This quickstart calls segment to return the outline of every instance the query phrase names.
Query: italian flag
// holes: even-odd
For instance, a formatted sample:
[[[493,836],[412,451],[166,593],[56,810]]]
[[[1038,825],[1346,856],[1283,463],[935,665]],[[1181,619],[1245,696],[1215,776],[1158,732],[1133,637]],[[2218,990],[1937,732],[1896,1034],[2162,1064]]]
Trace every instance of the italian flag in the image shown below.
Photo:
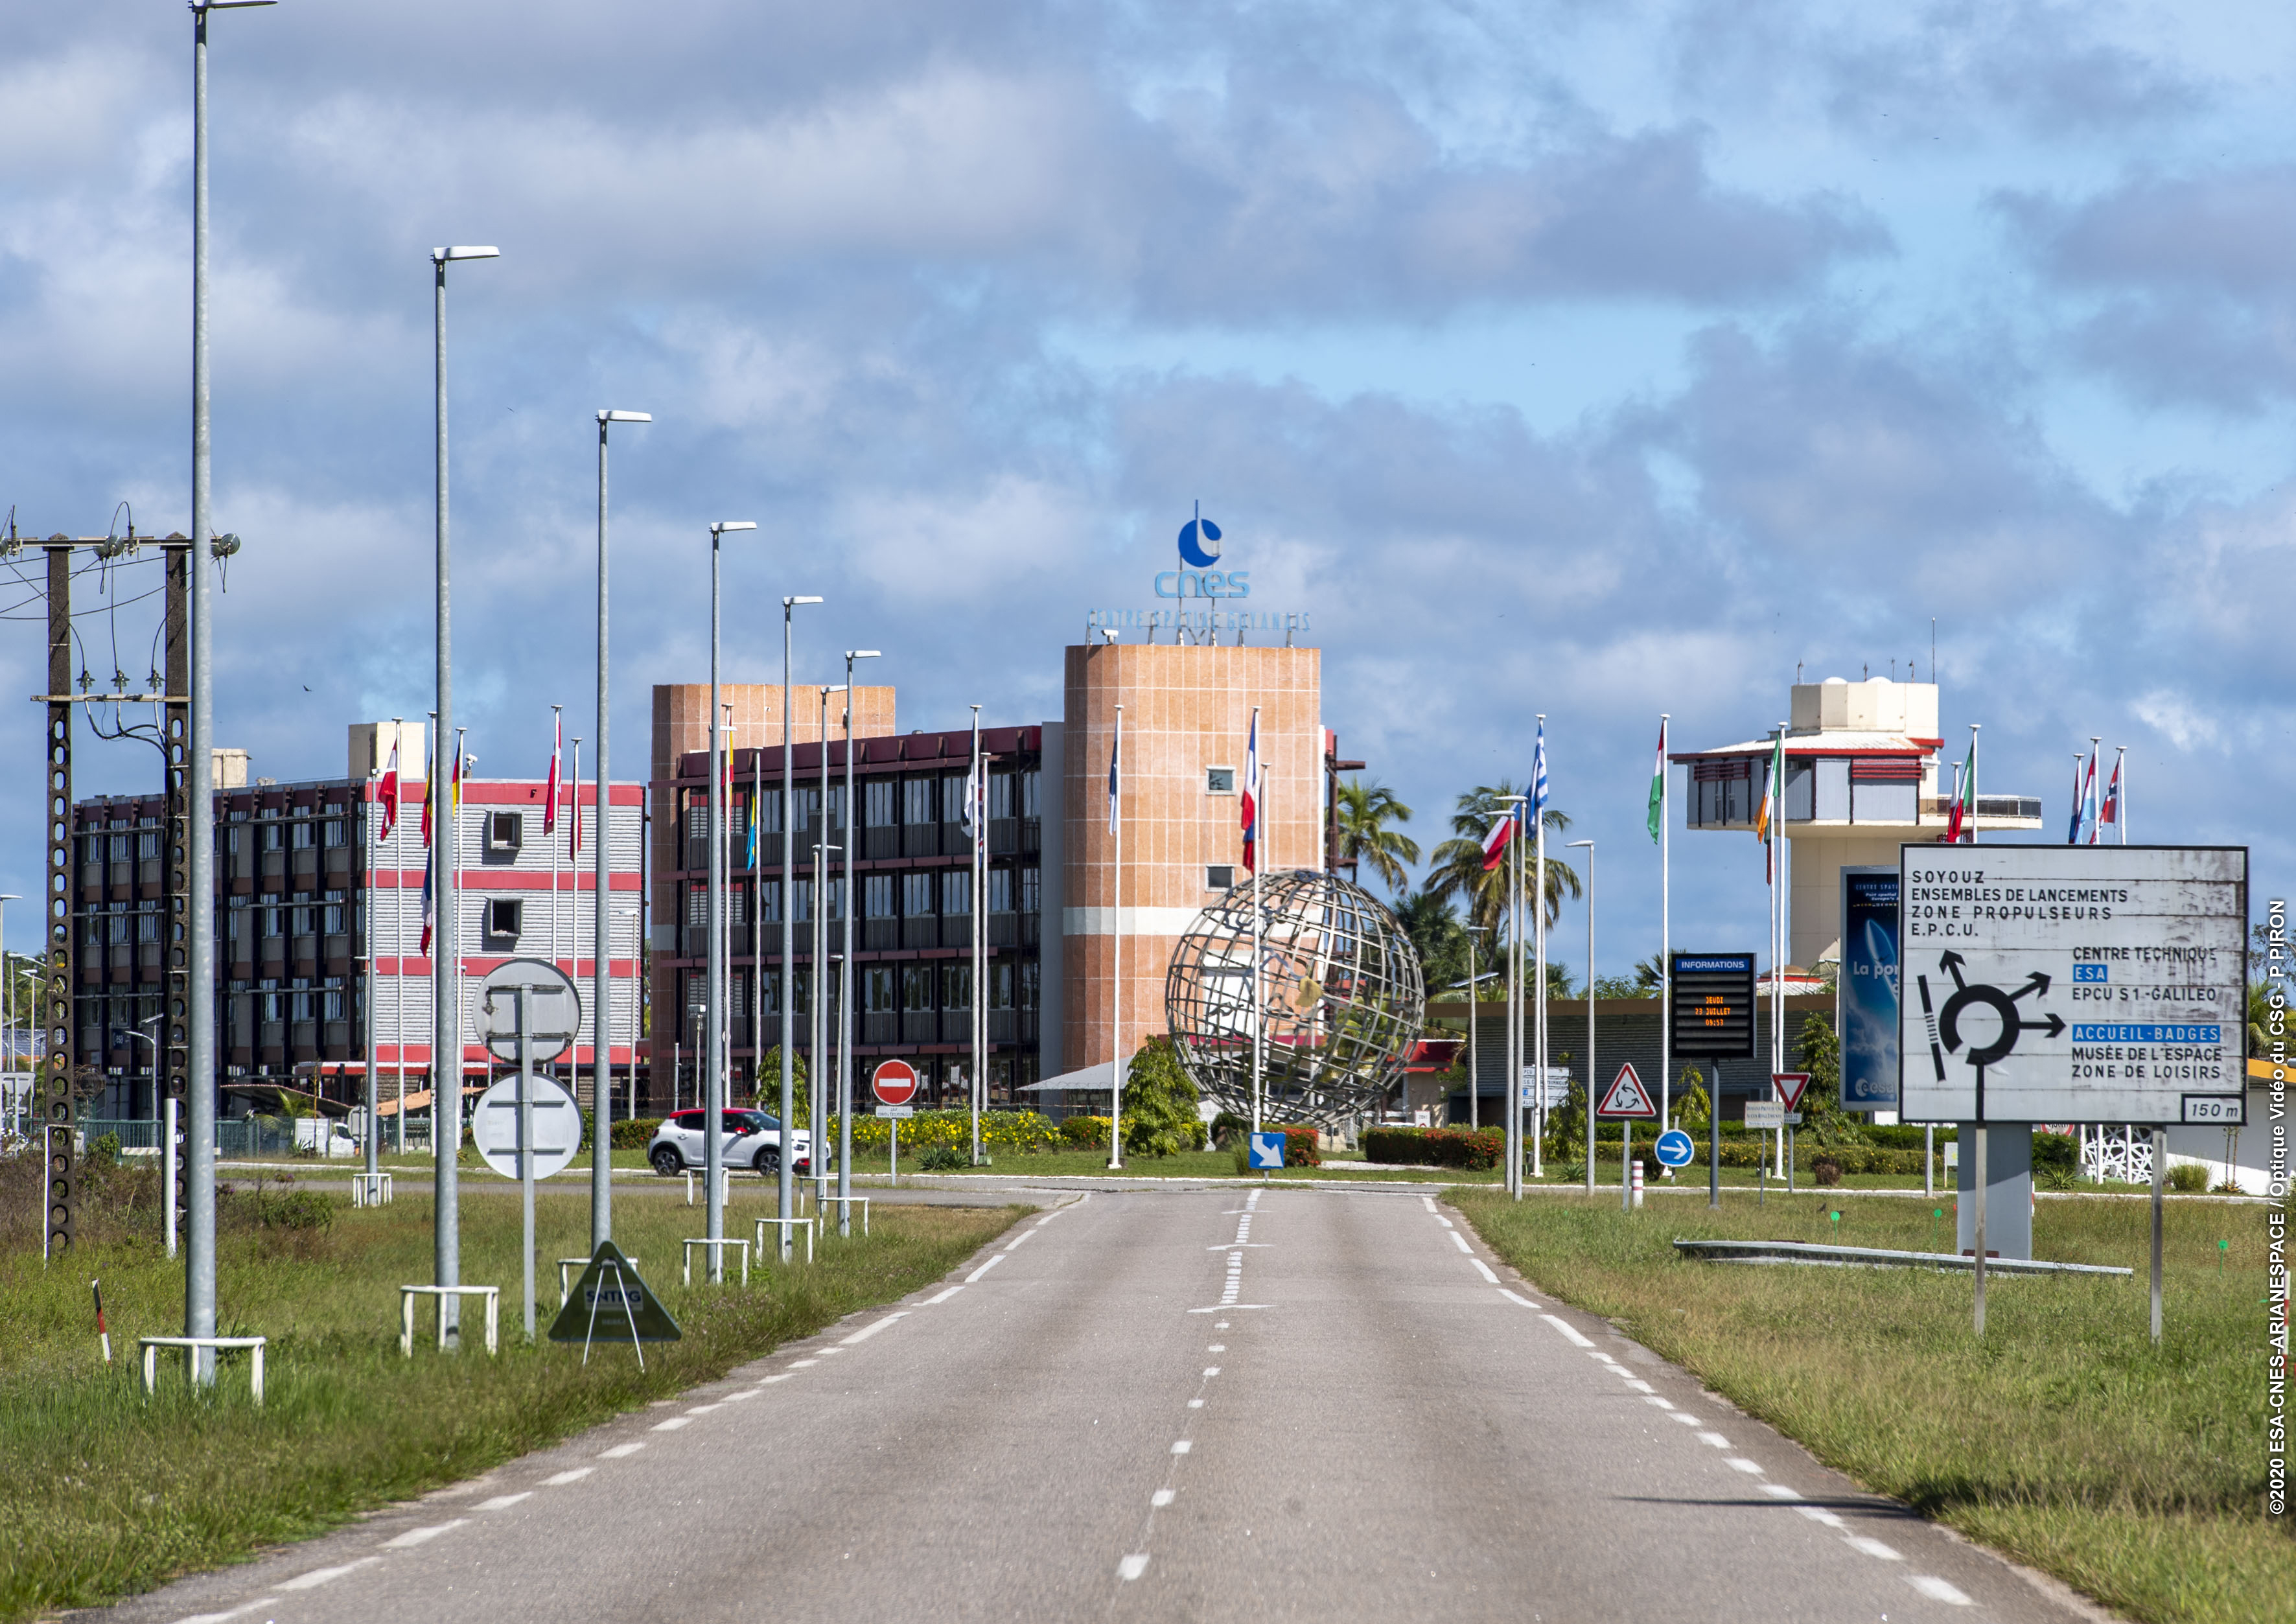
[[[1653,772],[1649,789],[1647,817],[1647,827],[1650,837],[1655,844],[1660,841],[1663,820],[1667,767],[1666,750],[1666,721],[1662,718],[1658,741]]]

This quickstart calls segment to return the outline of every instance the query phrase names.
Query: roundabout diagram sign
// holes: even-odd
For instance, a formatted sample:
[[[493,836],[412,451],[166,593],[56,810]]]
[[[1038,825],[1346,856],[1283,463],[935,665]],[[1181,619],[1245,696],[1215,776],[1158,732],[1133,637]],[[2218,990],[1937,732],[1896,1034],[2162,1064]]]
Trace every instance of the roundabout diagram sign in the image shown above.
[[[1900,853],[1899,1054],[1902,1112],[1906,1121],[2240,1124],[2244,1119],[2246,849],[2228,848],[1907,846]]]

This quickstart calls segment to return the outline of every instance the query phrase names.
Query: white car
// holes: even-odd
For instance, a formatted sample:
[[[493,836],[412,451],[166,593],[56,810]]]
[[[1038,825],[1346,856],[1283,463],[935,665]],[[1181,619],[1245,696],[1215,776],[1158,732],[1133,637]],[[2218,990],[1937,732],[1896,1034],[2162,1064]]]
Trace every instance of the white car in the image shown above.
[[[783,1137],[779,1120],[760,1111],[734,1109],[723,1111],[720,1154],[726,1168],[752,1168],[761,1175],[777,1176]],[[648,1147],[648,1159],[658,1173],[667,1177],[706,1167],[705,1110],[696,1109],[679,1111],[660,1123]],[[795,1171],[810,1171],[810,1143],[808,1132],[799,1129],[792,1136]]]

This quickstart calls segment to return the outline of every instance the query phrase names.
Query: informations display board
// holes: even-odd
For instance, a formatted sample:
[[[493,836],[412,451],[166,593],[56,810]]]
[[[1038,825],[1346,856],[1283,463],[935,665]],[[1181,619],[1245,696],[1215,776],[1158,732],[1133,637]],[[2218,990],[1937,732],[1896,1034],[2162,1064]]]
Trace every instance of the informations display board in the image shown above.
[[[1669,963],[1672,994],[1671,1053],[1675,1059],[1743,1059],[1754,1054],[1755,955],[1675,953]]]
[[[1844,1111],[1895,1111],[1898,1103],[1898,946],[1900,878],[1898,867],[1847,866],[1841,869],[1841,958],[1837,988],[1837,1022],[1841,1053],[1840,1103]]]
[[[1900,1113],[1907,1120],[2244,1125],[2245,957],[2248,857],[2246,848],[1906,846],[1900,850]]]

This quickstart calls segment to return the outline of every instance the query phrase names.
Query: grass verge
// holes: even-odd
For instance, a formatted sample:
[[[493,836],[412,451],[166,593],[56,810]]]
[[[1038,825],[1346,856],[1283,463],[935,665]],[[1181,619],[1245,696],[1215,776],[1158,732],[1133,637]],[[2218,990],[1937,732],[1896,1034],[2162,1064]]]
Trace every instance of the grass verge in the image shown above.
[[[875,1212],[869,1238],[827,1239],[816,1265],[752,1271],[750,1289],[679,1286],[680,1240],[699,1231],[700,1212],[654,1202],[617,1205],[615,1233],[682,1326],[684,1341],[648,1347],[643,1374],[627,1346],[595,1349],[585,1369],[580,1348],[521,1341],[516,1203],[472,1201],[463,1208],[463,1279],[504,1286],[502,1355],[484,1356],[476,1307],[465,1310],[471,1351],[442,1357],[423,1345],[429,1312],[419,1308],[416,1357],[404,1360],[397,1347],[399,1285],[431,1278],[430,1202],[402,1191],[393,1207],[356,1210],[337,1202],[328,1227],[227,1233],[218,1243],[219,1328],[270,1337],[265,1407],[248,1402],[244,1366],[232,1357],[209,1396],[188,1391],[179,1355],[164,1358],[157,1398],[144,1398],[135,1337],[181,1332],[182,1269],[141,1234],[83,1247],[44,1273],[37,1250],[0,1259],[0,1620],[96,1604],[337,1526],[359,1513],[472,1474],[728,1370],[786,1341],[935,1280],[1014,1220],[1022,1209],[885,1208]],[[537,1330],[545,1333],[557,1303],[555,1258],[587,1253],[587,1194],[552,1193],[538,1202]],[[88,1283],[102,1278],[116,1362],[100,1362]]]
[[[2147,1205],[2076,1199],[2041,1203],[2034,1219],[2037,1256],[2134,1267],[2130,1278],[1990,1278],[1986,1341],[1972,1336],[1972,1278],[1924,1271],[1721,1266],[1681,1260],[1673,1238],[1829,1239],[1849,1244],[1931,1250],[1933,1217],[1925,1203],[1857,1202],[1836,1226],[1823,1198],[1726,1199],[1720,1213],[1674,1203],[1629,1215],[1603,1199],[1512,1203],[1495,1192],[1460,1190],[1455,1202],[1496,1251],[1551,1294],[1603,1316],[1860,1481],[2143,1620],[2260,1624],[2296,1617],[2296,1540],[2265,1519],[2266,1260],[2260,1208],[2172,1202],[2165,1212],[2165,1341],[2155,1349],[2148,1337]]]

